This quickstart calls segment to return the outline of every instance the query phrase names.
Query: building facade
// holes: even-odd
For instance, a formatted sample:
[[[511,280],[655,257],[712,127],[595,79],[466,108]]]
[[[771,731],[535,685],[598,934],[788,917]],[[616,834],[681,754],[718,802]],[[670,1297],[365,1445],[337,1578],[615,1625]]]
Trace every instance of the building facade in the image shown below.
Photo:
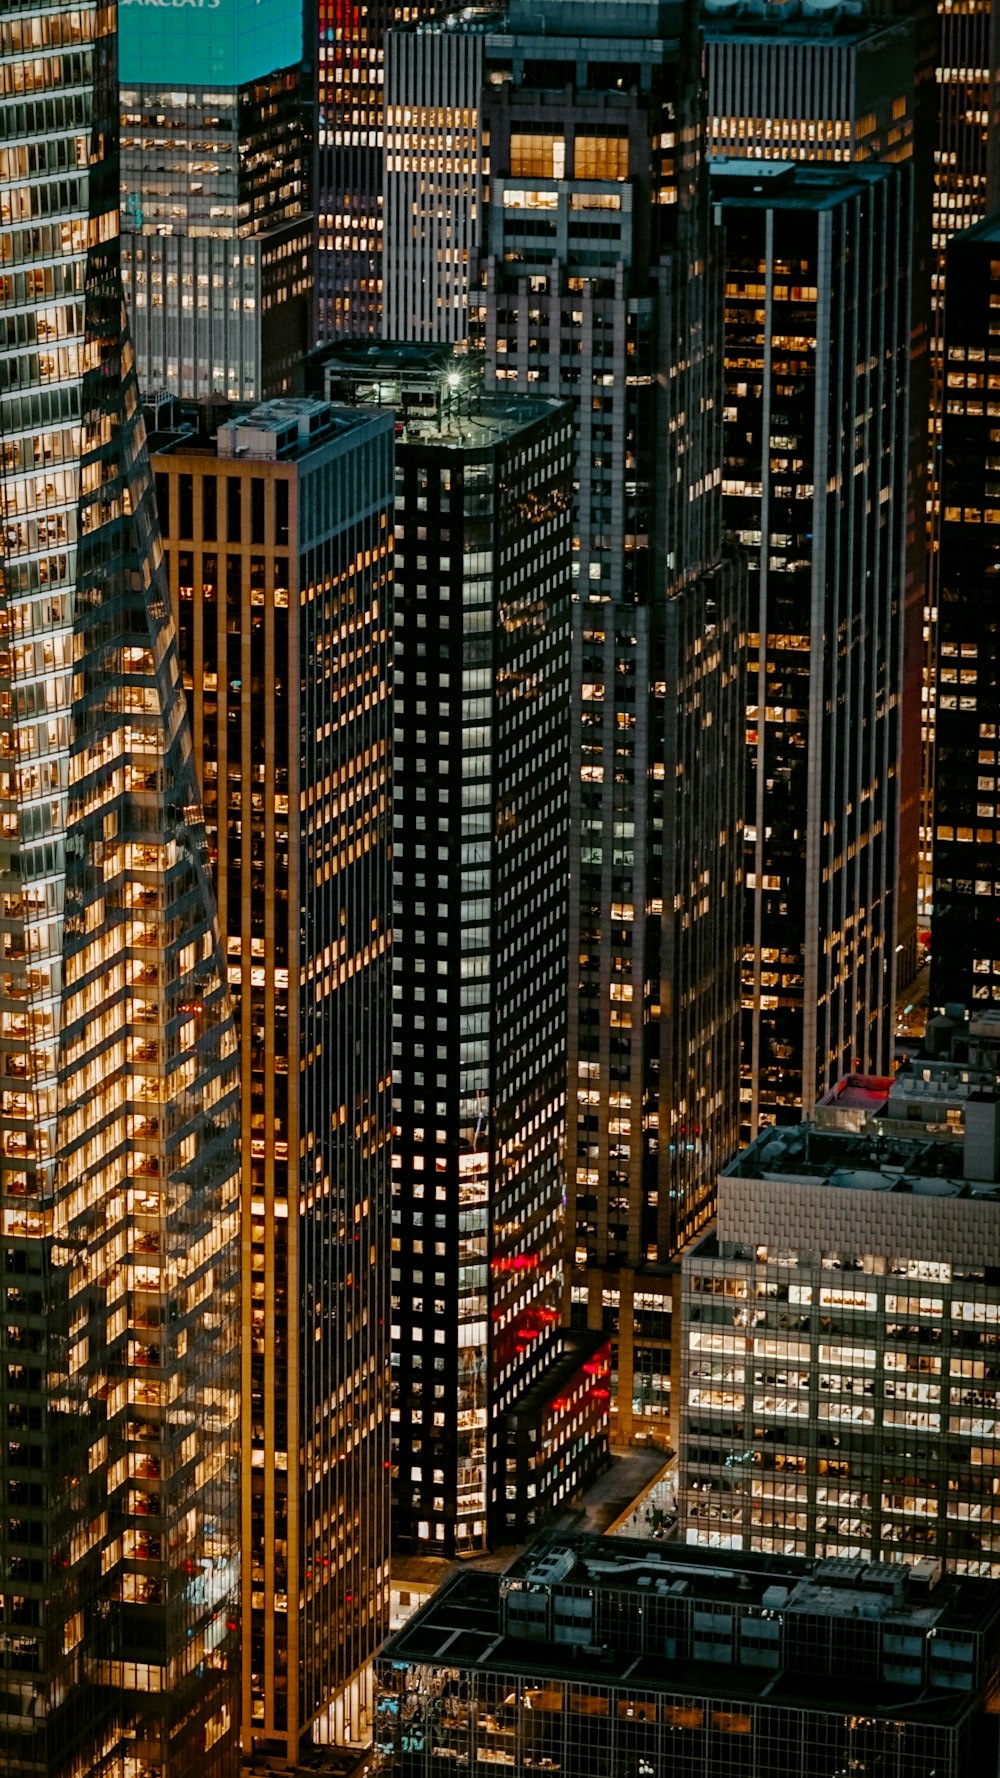
[[[870,18],[845,4],[816,13],[785,4],[774,17],[735,11],[722,0],[703,0],[709,153],[722,157],[811,160],[853,163],[869,159],[903,161],[913,156],[915,47],[913,24],[906,18]]]
[[[1000,222],[995,215],[948,241],[943,407],[941,424],[940,523],[936,681],[936,782],[931,987],[932,1006],[1000,1001],[1000,901],[1000,837],[997,780],[999,707],[997,638],[992,615],[993,590],[1000,572],[1000,553],[992,540],[1000,513]]]
[[[703,13],[711,154],[718,156],[857,164],[874,160],[905,169],[910,262],[909,439],[906,596],[903,609],[896,906],[896,940],[900,982],[911,982],[918,966],[917,938],[923,796],[931,781],[927,702],[925,627],[931,320],[931,193],[936,135],[934,55],[937,33],[930,0],[901,0],[901,4],[809,6],[796,0],[757,14],[729,11],[724,0],[705,0]],[[924,891],[930,886],[925,856]]]
[[[337,0],[315,0],[312,9],[317,34],[316,55],[317,103],[316,107],[315,178],[317,221],[316,282],[316,329],[321,340],[380,334],[382,301],[383,158],[385,147],[386,97],[383,83],[386,33],[395,25],[414,25],[452,10],[441,0],[414,0],[414,4],[400,4],[398,0],[371,0],[365,5]]]
[[[379,1657],[380,1703],[375,1739],[375,1769],[381,1778],[416,1778],[461,1766],[502,1766],[521,1778],[543,1769],[589,1778],[630,1771],[655,1778],[697,1773],[702,1778],[769,1771],[808,1774],[888,1770],[908,1778],[960,1778],[967,1769],[992,1771],[997,1755],[998,1602],[989,1583],[947,1577],[929,1560],[911,1570],[837,1560],[818,1562],[749,1555],[730,1557],[625,1540],[562,1534],[535,1543],[503,1576],[460,1572],[389,1641]]]
[[[119,272],[114,7],[15,3],[0,16],[0,161],[2,498],[0,709],[0,1075],[3,1332],[0,1569],[4,1678],[0,1759],[19,1778],[76,1778],[131,1769],[158,1778],[233,1778],[238,1769],[239,1158],[237,1053]]]
[[[696,22],[693,7],[639,3],[582,6],[550,0],[543,7],[513,6],[505,32],[487,39],[482,126],[491,164],[470,322],[494,388],[569,398],[575,413],[570,979],[568,1219],[574,1313],[583,1325],[615,1335],[617,1426],[667,1433],[671,1258],[711,1214],[713,1162],[734,1144],[741,799],[737,773],[742,619],[740,572],[721,556],[718,266],[710,251]]]
[[[311,342],[312,218],[309,212],[309,145],[303,88],[301,0],[259,0],[253,15],[231,0],[201,20],[187,8],[156,10],[128,1],[122,6],[120,72],[123,269],[135,344],[137,374],[144,396],[163,389],[181,397],[257,401],[289,391],[296,366]]]
[[[385,126],[382,333],[385,340],[464,341],[467,336],[470,264],[478,242],[482,176],[479,111],[485,33],[498,24],[495,13],[474,17],[467,8],[460,16],[391,30],[385,44]]]
[[[390,668],[392,427],[388,416],[349,414],[318,402],[274,402],[221,425],[214,440],[195,431],[154,438],[157,497],[218,891],[230,988],[238,1007],[243,1103],[243,1486],[243,1744],[294,1758],[303,1742],[358,1737],[368,1705],[366,1664],[386,1629],[388,1604],[388,1296],[390,1078],[391,774]]]
[[[995,1085],[956,1081],[923,1101],[918,1078],[909,1090],[881,1094],[859,1130],[805,1125],[763,1132],[720,1178],[718,1226],[684,1261],[681,1339],[683,1392],[678,1498],[680,1535],[692,1545],[896,1563],[930,1559],[959,1575],[1000,1576],[1000,1508],[995,1503],[1000,1421],[995,1415],[1000,1343],[1000,1270],[994,1265],[1000,1221],[998,1098]],[[935,1128],[943,1098],[957,1125],[950,1134]],[[828,1109],[829,1120],[846,1118],[843,1093]]]
[[[479,394],[461,359],[439,348],[339,348],[326,363],[327,388],[345,399],[393,404],[396,420],[394,741],[393,1162],[393,1538],[399,1552],[470,1553],[524,1532],[575,1494],[606,1454],[608,1360],[600,1336],[568,1338],[562,1329],[569,788],[570,575],[572,412],[554,397]]]
[[[906,577],[907,441],[907,209],[901,184],[892,170],[868,166],[849,170],[750,161],[719,164],[711,189],[726,253],[725,506],[727,522],[750,553],[752,623],[746,687],[747,799],[742,1123],[753,1134],[761,1120],[795,1122],[836,1079],[853,1068],[885,1072],[893,1034],[900,685],[900,621]]]

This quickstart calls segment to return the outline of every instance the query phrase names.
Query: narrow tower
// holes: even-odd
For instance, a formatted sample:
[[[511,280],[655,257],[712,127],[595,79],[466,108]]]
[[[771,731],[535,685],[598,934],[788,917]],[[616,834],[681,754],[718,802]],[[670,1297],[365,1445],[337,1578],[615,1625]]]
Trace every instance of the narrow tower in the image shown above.
[[[8,1774],[83,1778],[128,1768],[154,1778],[237,1771],[238,1413],[238,1072],[209,869],[120,281],[114,6],[11,2],[0,17],[0,207],[4,264],[0,389],[4,523],[0,564],[0,1180],[4,1433],[0,1466],[0,1601],[8,1653],[0,1731],[0,1764]]]

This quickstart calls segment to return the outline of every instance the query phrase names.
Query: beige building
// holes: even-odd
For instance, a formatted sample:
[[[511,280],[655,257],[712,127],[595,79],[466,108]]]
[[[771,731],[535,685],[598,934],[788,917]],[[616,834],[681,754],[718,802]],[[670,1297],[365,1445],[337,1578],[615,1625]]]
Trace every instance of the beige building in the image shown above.
[[[216,438],[181,433],[154,437],[157,494],[218,894],[231,992],[238,1008],[243,1108],[243,1745],[294,1759],[303,1741],[357,1738],[367,1717],[367,1661],[388,1627],[388,1278],[380,1263],[388,1248],[390,853],[389,603],[391,590],[392,422],[388,415],[349,413],[322,402],[275,402],[220,427]]]

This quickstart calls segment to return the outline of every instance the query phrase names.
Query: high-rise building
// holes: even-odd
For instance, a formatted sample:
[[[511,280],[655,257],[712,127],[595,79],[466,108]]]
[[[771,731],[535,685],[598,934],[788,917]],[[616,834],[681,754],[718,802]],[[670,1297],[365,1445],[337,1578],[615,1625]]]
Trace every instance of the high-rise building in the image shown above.
[[[317,32],[316,208],[317,212],[316,323],[320,339],[380,334],[382,293],[382,217],[385,93],[383,85],[385,38],[390,27],[429,20],[452,9],[446,0],[366,0],[311,0]]]
[[[944,363],[945,299],[945,248],[950,237],[979,221],[1000,199],[1000,187],[995,184],[1000,155],[1000,132],[990,126],[991,114],[997,114],[1000,95],[1000,20],[990,0],[974,0],[960,8],[946,0],[936,0],[938,40],[936,74],[937,111],[932,200],[932,330],[928,523],[930,548],[925,626],[926,648],[923,733],[925,800],[923,820],[925,878],[930,885],[935,840],[936,794],[935,788],[938,655],[937,651],[940,586],[942,423],[946,399]]]
[[[238,1003],[243,1100],[243,1311],[245,1327],[243,1433],[243,1728],[245,1745],[295,1757],[302,1741],[357,1737],[367,1711],[367,1663],[388,1622],[388,1193],[390,1116],[391,766],[390,666],[392,426],[389,416],[346,412],[320,402],[278,401],[222,423],[214,439],[195,431],[155,439],[154,470],[183,669],[212,845],[231,990]]]
[[[239,1152],[236,1046],[120,279],[114,7],[9,2],[0,15],[0,242],[2,490],[0,709],[0,1114],[3,1324],[0,1574],[4,1675],[0,1762],[12,1778],[79,1778],[115,1773],[232,1778],[238,1769]]]
[[[793,3],[745,13],[726,12],[724,0],[703,0],[710,151],[716,156],[847,163],[878,161],[906,169],[910,243],[909,474],[906,590],[902,617],[903,667],[900,688],[900,758],[896,884],[896,940],[900,982],[910,982],[916,971],[922,782],[930,773],[920,742],[925,663],[924,620],[926,589],[927,420],[930,338],[930,196],[934,131],[934,67],[927,36],[927,0],[870,15],[848,4],[815,9]]]
[[[933,200],[934,246],[941,254],[950,236],[980,219],[986,211],[990,138],[989,124],[997,73],[997,30],[991,0],[977,0],[959,9],[946,0],[938,0],[939,47],[937,69],[938,99],[938,129]],[[943,304],[935,305],[940,318]],[[940,281],[935,285],[940,297]]]
[[[396,413],[393,915],[393,1535],[396,1548],[463,1554],[526,1534],[577,1492],[606,1454],[608,1357],[602,1335],[566,1335],[560,1325],[564,1296],[563,1198],[566,1103],[572,409],[554,397],[520,394],[481,397],[465,360],[438,346],[342,346],[326,361],[327,388],[344,399],[391,404]]]
[[[993,607],[1000,576],[1000,547],[995,540],[1000,519],[1000,216],[995,215],[949,240],[947,249],[946,306],[941,444],[936,701],[936,782],[931,987],[931,1004],[1000,1002],[1000,847],[998,642]]]
[[[995,1492],[1000,1443],[996,1396],[1000,1346],[1000,1108],[994,1074],[964,1063],[917,1063],[896,1082],[854,1077],[817,1110],[817,1124],[765,1131],[720,1177],[717,1228],[683,1259],[679,1534],[690,1544],[886,1563],[930,1559],[958,1574],[1000,1578],[1000,1515]]]
[[[853,1069],[882,1073],[888,1065],[893,1032],[901,615],[906,565],[908,246],[905,188],[892,169],[748,161],[718,163],[711,194],[726,253],[725,436],[724,500],[727,523],[749,551],[751,631],[746,683],[747,801],[742,1124],[753,1135],[761,1120],[796,1121],[837,1078]]]
[[[743,11],[724,0],[702,0],[708,113],[708,151],[716,156],[854,162],[870,159],[903,161],[913,154],[915,51],[913,23],[906,18],[871,18],[849,3],[807,10],[785,4]]]
[[[378,1778],[419,1778],[427,1771],[501,1767],[517,1778],[548,1770],[585,1778],[632,1772],[647,1778],[728,1778],[734,1773],[832,1774],[890,1772],[909,1778],[963,1778],[968,1771],[993,1772],[997,1757],[996,1696],[1000,1674],[1000,1599],[991,1583],[946,1575],[930,1560],[912,1567],[702,1552],[627,1540],[556,1533],[531,1547],[504,1575],[460,1571],[387,1643],[379,1658],[380,1701],[374,1752]]]
[[[464,341],[467,335],[470,264],[478,241],[482,177],[479,108],[485,34],[498,26],[498,14],[466,8],[461,15],[389,31],[385,46],[385,145],[382,301],[382,334],[387,340]]]
[[[572,720],[568,1236],[575,1258],[571,1297],[581,1324],[615,1333],[618,1430],[668,1430],[671,1258],[711,1215],[714,1164],[735,1145],[742,792],[738,768],[741,712],[742,580],[721,550],[720,280],[708,229],[699,49],[694,7],[637,0],[582,5],[573,0],[516,1],[505,31],[487,39],[482,125],[491,170],[469,320],[494,388],[572,399],[576,424]]]
[[[253,401],[287,392],[296,366],[310,343],[313,223],[309,213],[309,148],[302,75],[302,0],[257,0],[252,8],[233,0],[202,10],[141,5],[141,0],[121,0],[120,98],[123,271],[135,345],[137,374],[144,396],[163,389],[185,398],[219,397]]]

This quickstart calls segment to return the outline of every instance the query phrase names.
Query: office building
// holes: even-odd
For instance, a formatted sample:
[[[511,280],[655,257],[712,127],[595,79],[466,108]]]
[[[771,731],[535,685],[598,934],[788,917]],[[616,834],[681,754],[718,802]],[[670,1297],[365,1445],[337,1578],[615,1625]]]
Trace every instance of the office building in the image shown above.
[[[850,1071],[885,1072],[891,1046],[895,950],[900,636],[906,560],[907,367],[907,212],[902,185],[892,170],[869,165],[852,169],[748,161],[717,163],[711,193],[726,252],[725,459],[723,490],[727,523],[749,551],[751,624],[746,703],[747,796],[742,1123],[751,1135],[765,1121],[796,1122],[837,1078]]]
[[[726,1778],[739,1773],[835,1774],[884,1771],[915,1778],[952,1778],[995,1768],[999,1601],[989,1583],[941,1575],[940,1565],[924,1560],[911,1569],[847,1561],[809,1561],[750,1554],[730,1556],[620,1539],[555,1534],[529,1548],[503,1575],[459,1572],[387,1643],[379,1658],[380,1704],[374,1745],[378,1778],[407,1778],[430,1771],[501,1766],[520,1778],[545,1770],[597,1778],[609,1773]]]
[[[222,9],[152,8],[127,0],[120,9],[120,72],[123,271],[135,345],[137,375],[144,396],[163,389],[183,398],[218,397],[255,402],[287,391],[300,358],[311,342],[312,218],[309,212],[309,144],[302,87],[302,0],[257,0],[253,8],[228,0]]]
[[[854,5],[777,5],[751,10],[736,9],[731,0],[703,0],[702,22],[707,90],[709,152],[714,156],[854,162],[872,159],[902,162],[913,156],[915,57],[914,28],[909,18],[873,18]]]
[[[390,341],[461,342],[467,338],[470,262],[477,244],[481,204],[482,162],[478,119],[485,33],[496,28],[498,15],[466,8],[460,16],[391,30],[385,43],[385,128],[382,335]]]
[[[981,0],[960,10],[944,0],[938,0],[939,45],[937,71],[938,97],[938,130],[933,201],[934,247],[941,254],[950,236],[978,221],[988,209],[987,192],[991,156],[990,127],[991,109],[995,106],[998,65],[997,25],[990,0]]]
[[[327,388],[342,399],[391,404],[396,415],[393,917],[393,1538],[397,1550],[464,1554],[524,1535],[577,1492],[606,1455],[608,1354],[601,1335],[565,1335],[560,1325],[564,1294],[563,1210],[566,1103],[572,409],[555,398],[513,394],[482,397],[464,361],[445,348],[362,344],[339,347],[326,362]]]
[[[395,0],[369,0],[367,5],[344,6],[340,0],[316,0],[313,9],[317,29],[316,192],[317,222],[316,287],[316,329],[321,340],[381,334],[382,298],[383,158],[385,145],[386,97],[384,82],[385,35],[393,26],[418,24],[454,9],[442,0],[414,0],[408,5]]]
[[[1000,1095],[980,1078],[923,1080],[919,1062],[904,1085],[853,1082],[828,1109],[843,1120],[849,1100],[869,1100],[860,1130],[805,1125],[765,1131],[720,1177],[717,1229],[683,1260],[679,1534],[691,1544],[878,1562],[932,1560],[957,1574],[1000,1578],[1000,1518],[995,1479],[1000,1458],[1000,1421],[995,1414],[1000,1338],[1000,1267]]]
[[[0,1075],[3,1332],[0,1575],[4,1660],[2,1765],[15,1778],[78,1778],[128,1769],[161,1778],[234,1778],[238,1767],[238,1072],[206,846],[118,267],[114,12],[13,2],[0,15],[0,239],[5,264],[0,374],[4,524],[0,734]]]
[[[900,982],[910,982],[917,969],[917,927],[922,785],[931,781],[929,754],[920,754],[925,665],[924,633],[930,324],[930,194],[935,126],[933,48],[921,8],[901,8],[892,16],[850,4],[812,5],[809,0],[743,12],[728,7],[725,0],[703,0],[710,151],[717,156],[858,164],[874,160],[906,169],[907,230],[911,235],[907,577],[902,629],[904,658],[901,683],[896,922]]]
[[[469,323],[490,387],[572,400],[576,427],[573,622],[568,1203],[567,1235],[574,1252],[572,1305],[580,1324],[615,1335],[615,1423],[621,1434],[668,1430],[670,1259],[711,1214],[715,1162],[735,1144],[742,791],[737,772],[744,589],[737,566],[721,555],[719,334],[720,268],[711,254],[702,147],[700,56],[693,7],[627,0],[602,6],[549,0],[511,7],[506,30],[487,38],[482,127],[491,163]]]
[[[936,784],[931,1006],[959,1002],[976,1009],[981,1001],[1000,1002],[1000,830],[998,826],[997,776],[1000,699],[997,682],[998,644],[992,608],[1000,570],[1000,550],[994,540],[1000,512],[1000,219],[995,215],[953,237],[947,246],[946,319],[941,447],[938,606]]]
[[[238,1007],[243,1103],[243,1311],[245,1327],[243,1421],[243,1745],[294,1759],[303,1741],[358,1738],[367,1710],[367,1664],[388,1623],[388,1293],[390,1080],[391,564],[392,425],[388,415],[351,414],[314,401],[278,401],[225,421],[214,438],[196,431],[158,435],[153,460],[170,585],[214,861],[230,986]]]

